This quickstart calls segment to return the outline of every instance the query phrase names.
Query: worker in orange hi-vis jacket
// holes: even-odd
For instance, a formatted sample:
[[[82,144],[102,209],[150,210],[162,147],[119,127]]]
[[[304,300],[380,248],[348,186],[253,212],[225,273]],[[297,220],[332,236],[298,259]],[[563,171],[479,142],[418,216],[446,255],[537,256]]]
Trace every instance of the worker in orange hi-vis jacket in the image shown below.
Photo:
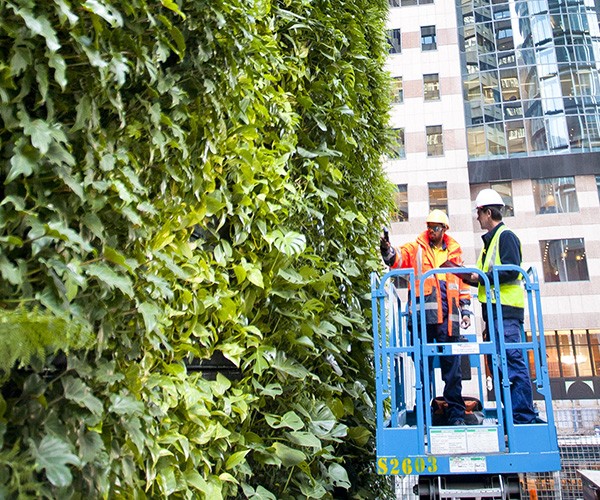
[[[429,270],[439,268],[448,263],[454,267],[463,265],[462,248],[447,232],[449,228],[449,218],[442,210],[433,210],[426,219],[427,229],[414,240],[398,248],[393,247],[386,236],[382,237],[380,243],[381,254],[384,261],[390,268],[413,268],[415,272],[415,296],[417,301],[424,301],[426,322],[427,340],[445,343],[458,341],[460,336],[459,325],[467,329],[471,324],[469,307],[470,303],[469,287],[455,274],[433,274],[426,278],[423,284],[423,297],[419,297],[420,289],[420,276]],[[465,407],[462,394],[461,356],[456,355],[440,356],[442,378],[445,384],[443,395],[448,405],[447,414],[450,425],[465,425]]]

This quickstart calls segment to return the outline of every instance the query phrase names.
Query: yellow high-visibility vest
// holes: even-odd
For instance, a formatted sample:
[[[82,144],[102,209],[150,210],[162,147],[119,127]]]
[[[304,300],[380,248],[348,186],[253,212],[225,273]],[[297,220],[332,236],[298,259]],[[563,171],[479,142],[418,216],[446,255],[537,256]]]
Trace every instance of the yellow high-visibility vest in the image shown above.
[[[519,276],[516,280],[500,284],[500,299],[502,305],[520,308],[524,308],[525,302],[523,288],[523,283]],[[503,225],[497,230],[488,247],[487,254],[483,248],[477,262],[477,267],[487,274],[490,271],[493,265],[501,265],[499,247],[500,237],[501,233],[509,229]],[[478,290],[478,298],[481,304],[486,304],[486,299],[485,286],[479,283]],[[492,303],[495,303],[495,294],[491,293]]]

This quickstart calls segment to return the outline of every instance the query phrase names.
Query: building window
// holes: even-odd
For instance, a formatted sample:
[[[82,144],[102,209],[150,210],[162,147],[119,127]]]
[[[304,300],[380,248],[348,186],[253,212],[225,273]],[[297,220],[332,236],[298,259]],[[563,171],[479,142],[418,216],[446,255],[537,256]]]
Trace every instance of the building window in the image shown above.
[[[548,373],[550,378],[595,377],[600,376],[600,330],[595,329],[587,330],[566,330],[546,331],[544,337],[546,345],[546,352],[548,364]],[[533,374],[535,369],[532,355],[529,360]],[[531,335],[528,331],[526,340],[531,341]]]
[[[424,87],[424,100],[427,101],[435,100],[439,100],[440,96],[439,87],[439,74],[427,74],[423,75]]]
[[[498,192],[504,201],[505,205],[503,212],[503,216],[506,217],[514,216],[514,208],[512,194],[512,184],[509,180],[504,182],[498,182],[490,183],[490,187]]]
[[[400,0],[389,0],[389,2],[388,2],[390,7],[400,7]]]
[[[436,30],[435,26],[422,26],[421,29],[421,47],[423,51],[429,51],[437,49],[436,36]]]
[[[398,104],[403,103],[403,82],[402,77],[396,77],[392,79],[391,89],[392,95],[392,104]]]
[[[427,153],[427,157],[439,156],[443,155],[442,125],[437,125],[435,126],[427,126],[426,129]]]
[[[397,190],[394,194],[394,199],[396,210],[392,217],[393,222],[405,222],[409,220],[408,209],[407,184],[397,184]]]
[[[546,240],[540,241],[540,246],[544,276],[545,282],[557,282],[588,281],[589,277],[586,256],[584,238],[574,238],[572,239]]]
[[[429,199],[429,207],[430,211],[436,209],[438,209],[448,213],[448,205],[447,186],[447,182],[434,182],[428,183]]]
[[[401,41],[401,29],[393,29],[388,31],[388,42],[390,47],[388,52],[391,54],[397,54],[401,53],[402,44]]]
[[[558,178],[538,179],[533,181],[533,192],[536,211],[537,214],[579,212],[574,177],[560,177]]]
[[[405,139],[404,128],[398,128],[396,129],[392,129],[392,150],[389,159],[393,160],[396,159],[402,159],[406,158],[405,143]]]

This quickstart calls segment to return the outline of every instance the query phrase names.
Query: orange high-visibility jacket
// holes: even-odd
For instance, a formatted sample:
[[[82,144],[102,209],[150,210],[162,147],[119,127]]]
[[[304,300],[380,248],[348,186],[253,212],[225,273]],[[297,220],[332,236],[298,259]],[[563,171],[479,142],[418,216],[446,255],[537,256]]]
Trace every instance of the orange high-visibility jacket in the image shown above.
[[[448,332],[450,336],[459,331],[460,312],[461,307],[470,304],[469,286],[464,283],[456,274],[446,273],[446,287],[445,294],[440,285],[440,280],[437,274],[429,276],[424,283],[425,316],[427,324],[439,324],[444,321],[442,305],[442,301],[447,301],[448,309]],[[420,285],[420,276],[435,267],[434,252],[429,243],[428,231],[425,231],[414,241],[395,249],[395,259],[390,268],[413,268],[415,272],[416,297],[419,301]],[[444,234],[443,243],[448,251],[448,260],[458,265],[463,265],[462,250],[458,243],[450,235]]]

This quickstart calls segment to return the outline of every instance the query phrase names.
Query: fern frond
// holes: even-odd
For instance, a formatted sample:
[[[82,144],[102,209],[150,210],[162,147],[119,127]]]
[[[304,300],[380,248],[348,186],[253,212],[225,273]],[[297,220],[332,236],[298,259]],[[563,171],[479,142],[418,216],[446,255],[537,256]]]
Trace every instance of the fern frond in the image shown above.
[[[89,328],[77,322],[58,317],[47,311],[42,311],[37,309],[29,310],[25,308],[20,308],[13,310],[5,310],[0,312],[0,369],[7,372],[17,363],[21,366],[27,366],[34,356],[44,359],[47,355],[55,353],[60,350],[67,352],[70,350],[84,348],[90,345],[93,339]]]

